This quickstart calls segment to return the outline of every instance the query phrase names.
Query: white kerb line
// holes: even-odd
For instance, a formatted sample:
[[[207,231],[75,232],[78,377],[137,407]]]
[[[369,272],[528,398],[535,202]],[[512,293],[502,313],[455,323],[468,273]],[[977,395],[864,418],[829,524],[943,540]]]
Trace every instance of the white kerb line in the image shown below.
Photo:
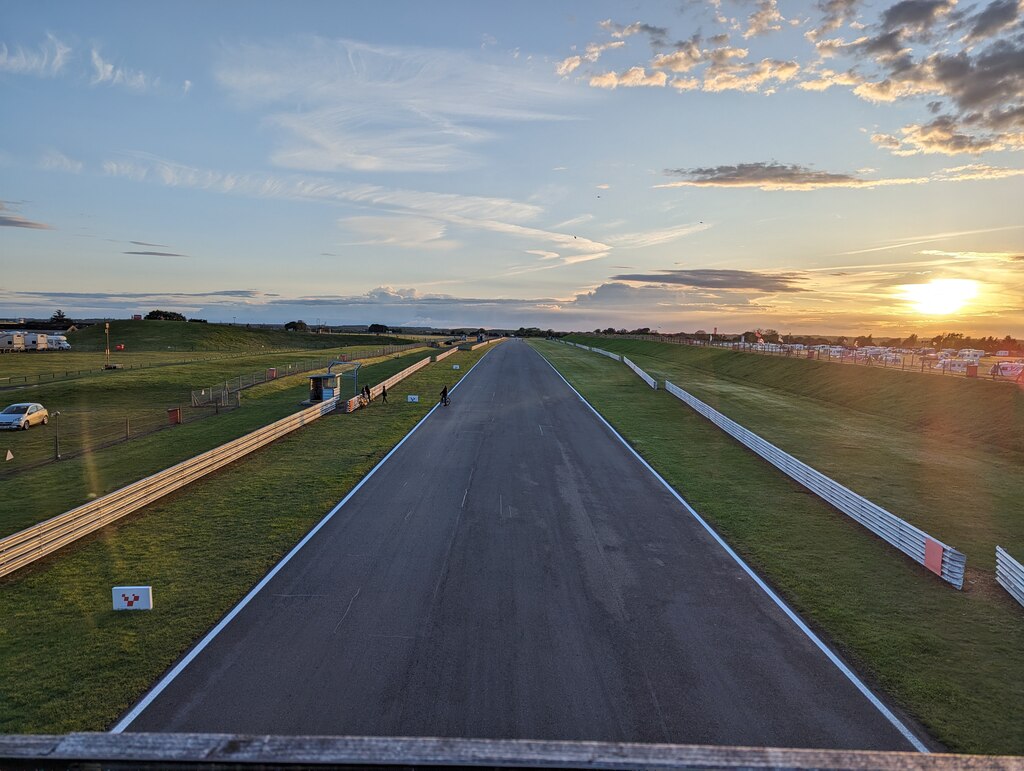
[[[150,690],[109,732],[115,734],[122,733],[213,640],[274,577],[359,490],[389,459],[432,414],[440,404],[435,404],[392,449],[363,477],[349,493],[309,531],[303,539],[291,549],[229,613],[194,647],[187,653],[185,657]],[[489,348],[481,358],[460,379],[451,389],[452,392],[465,380],[493,348]]]
[[[627,449],[683,506],[741,568],[795,624],[811,641],[899,732],[920,753],[931,753],[928,749],[903,723],[859,678],[806,624],[745,562],[672,486],[642,457],[566,379],[542,353],[538,352],[551,368]]]

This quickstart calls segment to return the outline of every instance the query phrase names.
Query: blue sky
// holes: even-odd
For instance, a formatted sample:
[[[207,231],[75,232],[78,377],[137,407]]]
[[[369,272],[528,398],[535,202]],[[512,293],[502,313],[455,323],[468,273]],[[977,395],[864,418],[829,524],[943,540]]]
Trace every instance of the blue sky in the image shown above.
[[[0,316],[122,316],[159,307],[213,320],[555,327],[564,330],[603,327],[897,334],[948,330],[1024,336],[1024,18],[1019,0],[788,3],[783,0],[712,3],[372,3],[5,3],[0,39],[0,255]]]

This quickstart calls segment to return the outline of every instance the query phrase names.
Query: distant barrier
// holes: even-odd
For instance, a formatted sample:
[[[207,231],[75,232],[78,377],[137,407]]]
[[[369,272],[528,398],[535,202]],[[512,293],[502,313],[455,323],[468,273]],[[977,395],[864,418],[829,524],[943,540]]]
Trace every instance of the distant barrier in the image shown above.
[[[265,367],[258,371],[235,377],[218,384],[191,392],[191,403],[193,407],[230,404],[230,395],[272,380],[321,369],[326,369],[332,361],[353,362],[386,356],[417,348],[424,348],[422,342],[382,347],[353,357],[343,353],[338,356],[321,359],[303,360],[276,367]]]
[[[612,359],[616,361],[621,361],[622,359],[620,355],[601,349],[594,347],[593,346],[590,350]]]
[[[666,380],[665,387],[668,392],[685,403],[731,436],[835,507],[960,590],[963,584],[966,556],[819,472],[746,429],[685,391]]]
[[[376,385],[370,388],[371,399],[380,396],[384,389],[392,387],[407,377],[431,363],[432,357],[428,356],[396,374]],[[359,396],[340,402],[343,413],[350,413],[364,405],[363,397]]]
[[[441,361],[446,358],[457,352],[460,349],[457,347],[453,347],[446,351],[436,355],[432,357],[434,362]]]
[[[624,355],[621,360],[635,373],[642,379],[653,389],[657,390],[657,381],[636,365]]]
[[[999,584],[1019,603],[1024,607],[1024,566],[1012,557],[1003,547],[996,546],[996,578]]]
[[[458,347],[461,348],[459,349],[469,351],[476,350],[485,346],[501,342],[507,338],[501,337],[499,338],[491,338],[491,339],[475,343],[464,343]]]

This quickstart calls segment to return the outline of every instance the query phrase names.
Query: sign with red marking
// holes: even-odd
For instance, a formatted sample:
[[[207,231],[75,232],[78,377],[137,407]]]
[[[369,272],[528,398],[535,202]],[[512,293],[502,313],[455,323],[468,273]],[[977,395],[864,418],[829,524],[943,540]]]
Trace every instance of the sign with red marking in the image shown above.
[[[113,610],[149,610],[153,608],[152,586],[114,586],[112,592]]]
[[[942,576],[942,568],[943,546],[942,544],[926,536],[925,543],[925,556],[924,563],[925,567],[938,575]]]

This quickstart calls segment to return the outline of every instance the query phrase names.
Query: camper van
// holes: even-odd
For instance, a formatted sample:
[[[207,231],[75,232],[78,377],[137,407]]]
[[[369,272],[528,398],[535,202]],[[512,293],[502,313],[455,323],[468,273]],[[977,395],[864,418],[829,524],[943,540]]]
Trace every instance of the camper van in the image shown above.
[[[49,350],[71,350],[71,346],[64,335],[47,335],[47,345]]]
[[[25,337],[23,333],[11,333],[5,332],[0,334],[0,353],[17,352],[21,352],[25,350]]]

